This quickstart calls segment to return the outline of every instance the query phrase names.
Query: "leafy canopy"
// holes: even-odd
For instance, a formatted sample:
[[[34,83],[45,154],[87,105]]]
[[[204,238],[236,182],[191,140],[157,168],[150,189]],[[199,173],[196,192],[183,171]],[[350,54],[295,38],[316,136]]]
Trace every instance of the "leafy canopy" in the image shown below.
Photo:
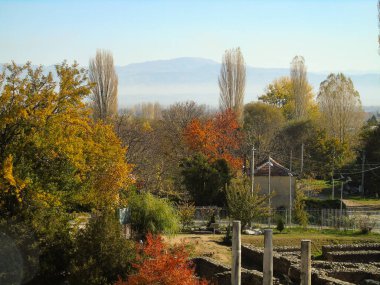
[[[6,65],[0,79],[0,205],[7,215],[15,214],[24,207],[49,206],[63,206],[86,208],[108,208],[117,206],[119,190],[128,186],[131,182],[129,175],[131,167],[124,161],[125,153],[111,127],[100,123],[94,123],[90,118],[90,112],[83,101],[90,92],[86,72],[75,63],[70,66],[65,62],[55,67],[55,80],[52,73],[45,74],[42,67],[33,68],[30,63],[20,67],[14,63]]]
[[[241,169],[242,161],[238,154],[242,141],[242,134],[239,128],[239,125],[234,112],[230,110],[227,110],[222,113],[217,114],[215,118],[209,119],[203,122],[198,119],[193,120],[185,129],[184,133],[185,139],[190,148],[195,151],[203,154],[210,160],[222,159],[226,160],[231,167],[236,170]]]

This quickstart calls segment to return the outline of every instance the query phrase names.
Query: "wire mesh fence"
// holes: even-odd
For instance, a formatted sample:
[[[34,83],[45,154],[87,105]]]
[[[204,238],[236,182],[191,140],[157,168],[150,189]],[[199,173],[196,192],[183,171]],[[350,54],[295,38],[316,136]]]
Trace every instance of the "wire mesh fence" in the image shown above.
[[[333,228],[347,230],[363,229],[374,230],[380,230],[380,211],[370,210],[338,209],[307,209],[308,226],[319,228]],[[194,219],[197,224],[208,223],[214,216],[215,222],[223,224],[227,224],[231,221],[228,215],[227,209],[219,207],[206,206],[204,207],[196,207]],[[252,221],[254,225],[261,226],[275,225],[280,218],[287,226],[298,226],[298,223],[295,217],[294,209],[291,213],[287,208],[282,210],[272,210],[268,215],[257,217]]]

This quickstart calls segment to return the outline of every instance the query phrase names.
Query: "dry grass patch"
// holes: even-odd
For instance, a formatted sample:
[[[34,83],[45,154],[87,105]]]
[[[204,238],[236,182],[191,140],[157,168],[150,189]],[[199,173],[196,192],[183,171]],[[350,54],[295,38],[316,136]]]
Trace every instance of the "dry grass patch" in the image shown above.
[[[316,230],[312,230],[292,229],[291,233],[287,229],[285,233],[274,233],[273,240],[274,246],[300,246],[301,240],[304,239],[310,239],[312,242],[312,253],[315,257],[321,254],[321,249],[323,245],[342,244],[365,243],[380,243],[380,234],[372,234],[364,235],[353,232],[341,232],[334,230],[326,230],[322,231]],[[205,256],[210,257],[226,265],[230,265],[231,261],[231,248],[222,244],[223,235],[206,235],[184,234],[180,234],[175,236],[168,236],[164,238],[171,244],[177,243],[187,243],[187,246],[191,252],[191,256]],[[264,243],[264,236],[260,236],[242,235],[242,243],[251,244],[258,247],[263,247]]]

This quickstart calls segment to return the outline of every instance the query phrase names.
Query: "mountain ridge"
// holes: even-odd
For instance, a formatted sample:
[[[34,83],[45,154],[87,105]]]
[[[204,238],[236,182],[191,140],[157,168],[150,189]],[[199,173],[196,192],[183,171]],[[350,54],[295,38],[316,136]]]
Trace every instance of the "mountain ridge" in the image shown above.
[[[121,108],[145,102],[158,102],[163,105],[168,105],[180,101],[194,100],[198,103],[213,106],[218,106],[219,98],[218,76],[219,76],[221,63],[210,59],[198,57],[179,57],[179,58],[155,60],[131,63],[126,65],[116,65],[115,68],[119,78],[119,105]],[[275,79],[282,76],[289,76],[289,68],[280,68],[254,67],[247,64],[246,87],[245,103],[257,100],[258,96],[264,93],[265,87]],[[352,79],[355,87],[360,93],[363,105],[380,105],[380,72],[357,73],[343,72]],[[309,71],[308,76],[309,82],[313,86],[314,94],[318,91],[319,85],[327,76],[331,72],[317,72]],[[46,66],[46,70],[50,71],[54,69],[54,65]]]

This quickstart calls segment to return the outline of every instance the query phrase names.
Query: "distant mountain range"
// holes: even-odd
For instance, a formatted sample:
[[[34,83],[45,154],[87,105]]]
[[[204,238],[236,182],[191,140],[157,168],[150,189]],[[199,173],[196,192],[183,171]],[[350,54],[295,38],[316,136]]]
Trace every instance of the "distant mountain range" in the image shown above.
[[[130,64],[125,66],[117,66],[116,68],[119,78],[119,103],[120,107],[130,106],[136,104],[144,102],[158,102],[163,105],[168,105],[178,101],[193,100],[201,104],[206,104],[212,106],[218,106],[219,99],[218,77],[220,70],[220,63],[207,59],[186,57],[167,60],[161,60]],[[276,78],[283,76],[289,75],[289,69],[281,68],[259,68],[247,66],[246,93],[245,102],[257,100],[257,97],[262,94],[266,86]],[[353,80],[355,88],[359,91],[363,105],[369,105],[373,106],[380,105],[380,74],[373,73],[357,74],[345,73]],[[326,79],[328,73],[322,73],[308,72],[308,78],[316,93],[321,82]]]
[[[205,104],[213,107],[217,107],[219,103],[219,95],[218,78],[220,70],[220,63],[207,59],[191,57],[185,57],[166,60],[158,60],[131,64],[124,66],[116,66],[116,70],[119,78],[119,107],[126,107],[141,103],[152,102],[157,102],[165,106],[180,101],[192,100],[200,104]],[[260,68],[247,66],[247,73],[245,103],[252,101],[256,101],[258,96],[263,94],[265,87],[276,78],[289,75],[289,69],[283,68]],[[380,112],[380,73],[368,73],[354,74],[346,73],[353,81],[355,88],[360,92],[362,103],[369,112]],[[314,92],[317,93],[320,83],[327,78],[328,73],[307,72],[309,81],[314,88]],[[55,68],[49,65],[45,70],[50,71]]]

